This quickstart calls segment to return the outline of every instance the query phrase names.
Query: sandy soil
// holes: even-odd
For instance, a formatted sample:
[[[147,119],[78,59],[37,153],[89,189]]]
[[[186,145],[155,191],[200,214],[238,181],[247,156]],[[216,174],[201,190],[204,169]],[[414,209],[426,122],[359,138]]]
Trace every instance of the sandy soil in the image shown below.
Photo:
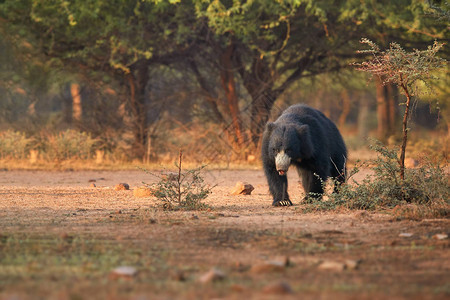
[[[0,171],[0,299],[203,299],[222,298],[277,299],[281,297],[295,299],[450,299],[450,255],[448,238],[438,239],[436,234],[450,234],[450,221],[446,219],[412,221],[395,219],[389,211],[383,212],[350,211],[305,213],[301,201],[303,196],[296,173],[290,172],[289,190],[294,206],[274,209],[262,171],[206,171],[204,175],[207,182],[216,186],[206,202],[210,210],[165,212],[155,198],[135,198],[132,190],[142,184],[155,182],[157,178],[138,170],[133,171],[78,171],[74,172]],[[248,181],[256,188],[251,196],[231,196],[230,192],[237,181]],[[111,276],[111,270],[121,265],[133,266],[137,271],[137,275],[117,279]],[[213,268],[219,268],[225,275],[224,280],[199,282],[200,277]],[[113,187],[122,182],[130,184],[131,191],[115,191]]]

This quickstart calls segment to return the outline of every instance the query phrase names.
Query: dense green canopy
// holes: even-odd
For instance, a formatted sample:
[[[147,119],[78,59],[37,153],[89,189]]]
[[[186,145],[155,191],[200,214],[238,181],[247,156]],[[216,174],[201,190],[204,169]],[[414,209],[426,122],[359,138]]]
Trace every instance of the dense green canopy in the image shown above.
[[[151,121],[148,116],[149,104],[148,88],[150,79],[166,74],[159,70],[173,69],[189,82],[190,87],[198,90],[204,109],[216,122],[221,123],[235,145],[257,145],[263,128],[277,99],[301,79],[348,68],[350,62],[361,58],[356,52],[360,38],[366,37],[382,45],[394,41],[408,47],[420,47],[430,44],[432,40],[448,41],[448,5],[415,0],[377,1],[287,0],[283,1],[261,0],[238,1],[200,0],[182,1],[166,0],[100,0],[76,1],[54,0],[17,0],[0,2],[0,31],[3,37],[1,42],[8,44],[18,58],[30,69],[37,65],[81,76],[90,82],[103,82],[112,80],[122,87],[122,101],[129,107],[135,135],[136,156],[143,153]],[[3,69],[0,86],[7,87]],[[25,71],[18,71],[18,75],[23,77]],[[443,54],[448,56],[448,49]],[[36,77],[27,80],[35,81]]]

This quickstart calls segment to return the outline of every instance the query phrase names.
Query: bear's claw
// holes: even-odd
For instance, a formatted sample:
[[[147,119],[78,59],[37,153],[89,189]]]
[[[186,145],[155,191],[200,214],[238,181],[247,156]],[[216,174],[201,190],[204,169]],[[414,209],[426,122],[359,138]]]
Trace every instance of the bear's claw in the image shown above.
[[[274,201],[273,206],[279,207],[280,206],[291,206],[293,205],[291,201],[289,200],[283,200],[275,202]]]

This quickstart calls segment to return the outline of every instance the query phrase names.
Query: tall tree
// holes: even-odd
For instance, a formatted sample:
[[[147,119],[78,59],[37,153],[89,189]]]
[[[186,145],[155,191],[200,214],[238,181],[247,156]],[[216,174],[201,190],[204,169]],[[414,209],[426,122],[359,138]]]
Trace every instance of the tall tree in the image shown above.
[[[0,4],[0,27],[17,45],[24,37],[23,32],[34,37],[32,46],[45,53],[48,61],[52,61],[54,67],[69,69],[73,72],[85,73],[93,80],[100,78],[99,74],[107,74],[123,84],[128,91],[125,101],[132,116],[133,131],[135,136],[133,148],[136,156],[143,157],[147,135],[147,106],[146,87],[148,79],[148,67],[156,61],[168,59],[175,56],[174,52],[183,52],[189,49],[188,41],[189,37],[182,21],[188,24],[195,20],[195,16],[181,6],[173,5],[168,1],[114,0],[110,1],[19,0],[17,1],[6,1]]]
[[[439,4],[433,3],[438,1],[406,0],[397,0],[395,1],[365,1],[360,3],[360,8],[364,16],[361,20],[369,25],[362,34],[361,37],[366,37],[374,41],[382,47],[387,48],[391,42],[401,43],[406,49],[421,48],[425,48],[435,40],[446,43],[450,42],[449,35],[448,19],[445,18],[445,12],[448,12],[449,6],[448,2],[441,0]],[[398,106],[400,93],[396,85],[391,83],[383,84],[383,79],[375,81],[377,96],[378,139],[385,141],[396,132],[395,127],[401,124]],[[450,58],[450,52],[447,46],[439,55]],[[350,2],[352,6],[357,4]]]
[[[262,1],[196,1],[198,14],[207,17],[210,31],[214,33],[215,41],[224,47],[233,47],[233,67],[251,98],[250,113],[251,121],[249,125],[252,143],[257,146],[264,125],[277,98],[296,81],[303,77],[339,69],[347,65],[358,40],[363,36],[368,36],[377,41],[387,43],[394,40],[411,47],[426,44],[432,39],[444,40],[448,31],[447,23],[429,17],[430,5],[420,0],[374,1],[359,1],[354,0],[342,2],[330,1]],[[394,123],[395,109],[393,93],[382,91],[383,100],[381,105],[386,105],[386,109],[379,109],[380,117],[390,121],[387,131],[391,131]]]
[[[418,90],[417,86],[418,82],[427,83],[433,77],[430,72],[434,69],[446,67],[446,60],[436,56],[436,53],[441,49],[443,45],[436,42],[426,50],[415,50],[410,53],[406,52],[399,44],[391,43],[390,48],[383,51],[375,44],[369,40],[363,38],[362,42],[367,44],[372,48],[369,50],[364,50],[364,52],[370,53],[374,56],[371,60],[364,62],[359,65],[359,70],[369,72],[379,77],[383,84],[388,83],[396,84],[402,91],[406,97],[405,106],[405,110],[403,115],[402,128],[403,136],[399,160],[400,170],[400,178],[404,181],[405,167],[405,157],[408,134],[408,122],[413,96],[417,96]]]
[[[225,0],[126,0],[96,1],[36,0],[18,0],[0,2],[0,28],[14,40],[23,32],[34,35],[36,42],[33,46],[43,51],[56,66],[70,68],[75,72],[89,73],[89,77],[94,79],[100,73],[106,73],[123,84],[127,91],[126,103],[132,117],[135,155],[143,158],[147,136],[148,124],[148,91],[149,69],[156,64],[164,64],[184,68],[179,70],[195,79],[212,114],[227,127],[227,131],[238,147],[258,145],[263,128],[278,97],[300,79],[348,66],[348,59],[354,58],[358,40],[364,35],[376,41],[398,39],[407,46],[425,42],[429,39],[444,39],[447,27],[441,23],[433,24],[431,18],[424,18],[429,5],[420,0],[375,1],[291,0],[280,1],[264,0],[253,1]],[[244,110],[249,118],[243,117]]]
[[[209,42],[219,46],[223,49],[233,49],[231,57],[232,66],[221,66],[225,69],[235,72],[235,78],[239,77],[239,81],[245,88],[251,98],[248,108],[250,117],[250,141],[253,147],[258,145],[262,132],[277,98],[295,82],[304,76],[313,76],[320,73],[338,69],[347,63],[339,58],[343,56],[351,56],[349,43],[356,38],[359,31],[358,25],[354,19],[345,17],[342,13],[345,8],[343,4],[337,4],[332,1],[275,1],[196,1],[196,8],[199,15],[205,16],[208,20],[208,28],[214,35],[208,35]],[[208,56],[213,56],[219,52],[215,51]],[[201,55],[204,60],[206,55]]]

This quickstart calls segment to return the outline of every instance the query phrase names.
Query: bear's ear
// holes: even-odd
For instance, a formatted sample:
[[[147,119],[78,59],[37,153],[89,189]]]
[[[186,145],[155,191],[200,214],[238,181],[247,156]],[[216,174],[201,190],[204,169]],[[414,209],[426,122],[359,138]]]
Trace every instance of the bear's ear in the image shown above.
[[[265,129],[266,133],[270,134],[273,130],[275,127],[276,126],[274,122],[268,122],[265,127]]]
[[[300,147],[300,151],[303,158],[311,158],[314,154],[314,150],[315,152],[314,146],[312,142],[309,126],[307,125],[302,125],[297,128],[297,132],[301,143]]]

